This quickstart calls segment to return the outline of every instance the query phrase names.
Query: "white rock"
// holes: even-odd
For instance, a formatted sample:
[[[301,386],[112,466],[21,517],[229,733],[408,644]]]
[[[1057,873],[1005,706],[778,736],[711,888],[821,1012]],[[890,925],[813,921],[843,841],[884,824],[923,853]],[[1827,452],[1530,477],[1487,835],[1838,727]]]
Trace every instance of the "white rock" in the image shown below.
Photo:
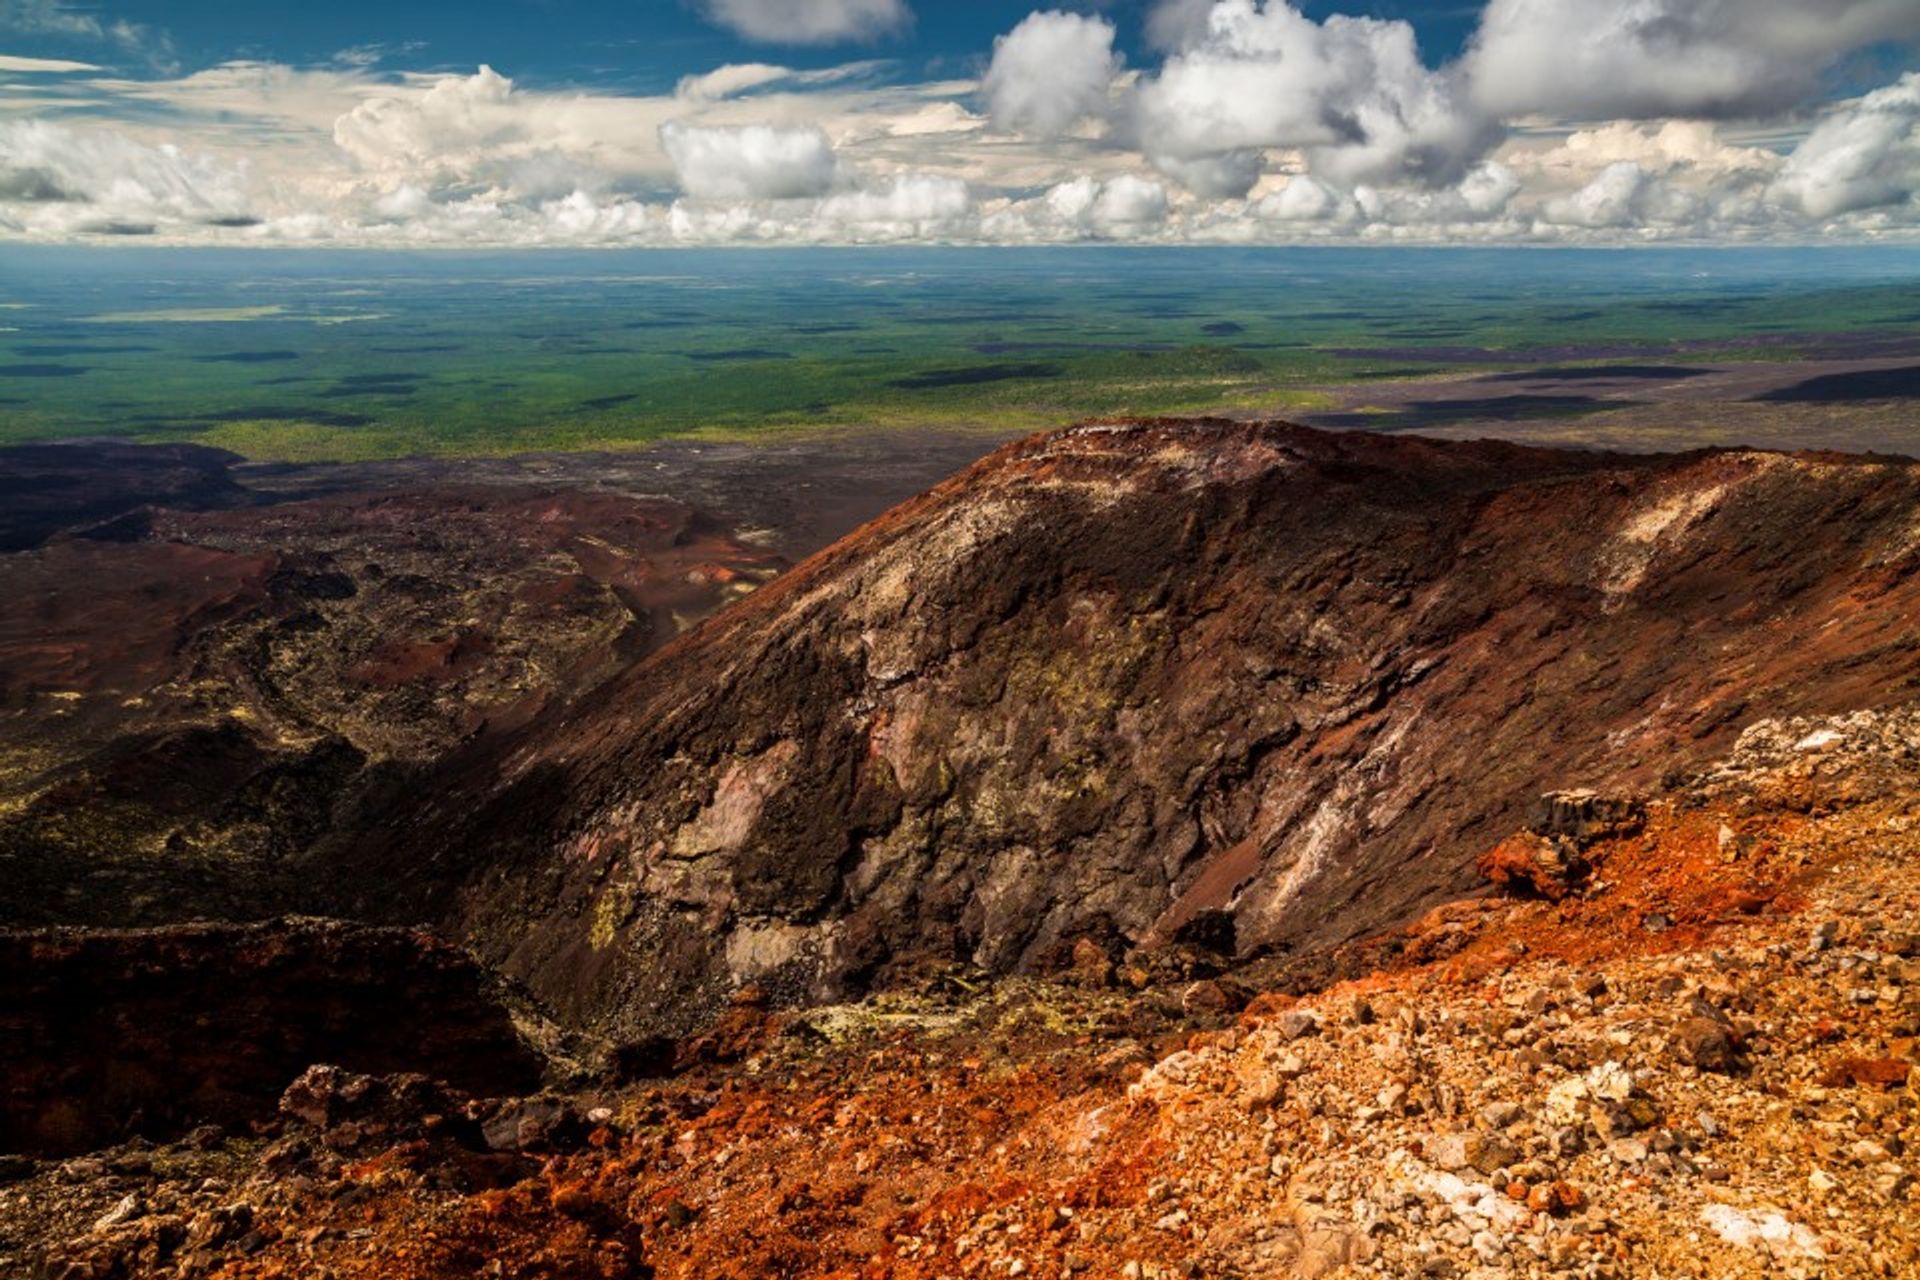
[[[1586,1080],[1578,1076],[1573,1076],[1553,1086],[1546,1095],[1545,1106],[1546,1115],[1553,1123],[1563,1126],[1573,1124],[1584,1116],[1589,1090]]]
[[[136,1194],[130,1193],[96,1220],[93,1225],[94,1231],[106,1231],[131,1220],[139,1215],[141,1207],[140,1200]]]
[[[1632,1096],[1634,1089],[1632,1074],[1618,1062],[1609,1061],[1588,1071],[1585,1081],[1589,1093],[1592,1097],[1608,1101],[1623,1102]]]
[[[1768,1211],[1745,1212],[1730,1205],[1714,1204],[1702,1208],[1702,1219],[1722,1240],[1740,1247],[1757,1250],[1765,1246],[1776,1256],[1816,1259],[1826,1256],[1817,1236],[1809,1229],[1788,1219],[1778,1212]]]

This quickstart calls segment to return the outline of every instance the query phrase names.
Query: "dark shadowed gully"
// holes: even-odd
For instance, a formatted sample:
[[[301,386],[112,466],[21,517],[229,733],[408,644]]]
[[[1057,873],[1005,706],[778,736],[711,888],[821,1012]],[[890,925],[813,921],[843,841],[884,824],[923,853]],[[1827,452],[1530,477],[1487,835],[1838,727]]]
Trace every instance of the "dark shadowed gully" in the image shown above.
[[[471,1089],[498,1092],[532,1089],[540,1080],[542,1062],[520,1039],[495,984],[461,951],[412,931],[297,920],[257,925],[202,925],[150,930],[58,930],[0,935],[0,965],[9,978],[0,1000],[0,1066],[0,1150],[67,1155],[136,1135],[175,1139],[195,1124],[243,1125],[271,1117],[274,1100],[294,1076],[321,1059],[369,1072],[422,1071]]]

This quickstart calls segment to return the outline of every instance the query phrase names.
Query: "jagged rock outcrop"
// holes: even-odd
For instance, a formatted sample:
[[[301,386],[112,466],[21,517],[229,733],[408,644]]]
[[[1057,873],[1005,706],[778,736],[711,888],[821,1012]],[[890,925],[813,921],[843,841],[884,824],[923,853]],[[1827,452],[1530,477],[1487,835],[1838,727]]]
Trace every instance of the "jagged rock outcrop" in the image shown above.
[[[1241,953],[1322,946],[1408,919],[1478,885],[1474,858],[1524,823],[1540,792],[1573,781],[1614,793],[1646,789],[1725,749],[1752,719],[1874,706],[1911,697],[1920,625],[1920,472],[1907,461],[1730,452],[1637,458],[1311,430],[1278,423],[1097,423],[1017,443],[853,535],[575,705],[450,771],[414,819],[319,862],[354,909],[441,916],[575,1023],[632,1035],[694,1026],[746,981],[785,999],[828,998],[922,955],[1015,971],[1082,935],[1117,944],[1169,938],[1200,911],[1229,911]]]

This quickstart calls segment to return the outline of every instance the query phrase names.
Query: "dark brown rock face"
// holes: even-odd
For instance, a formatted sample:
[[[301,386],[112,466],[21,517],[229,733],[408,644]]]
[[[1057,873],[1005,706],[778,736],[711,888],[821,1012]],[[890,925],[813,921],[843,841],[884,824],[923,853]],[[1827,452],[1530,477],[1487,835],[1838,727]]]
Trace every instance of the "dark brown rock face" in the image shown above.
[[[0,937],[0,1152],[71,1153],[137,1133],[166,1138],[207,1122],[232,1126],[272,1118],[283,1090],[312,1063],[325,1062],[368,1073],[419,1071],[480,1094],[522,1092],[538,1083],[542,1062],[521,1041],[493,984],[464,953],[419,932],[309,919],[246,925],[206,925],[124,931],[53,930]]]
[[[1170,938],[1204,910],[1230,912],[1240,952],[1317,947],[1387,926],[1476,887],[1475,857],[1526,822],[1535,796],[1573,783],[1627,795],[1722,750],[1753,718],[1881,705],[1911,698],[1920,639],[1920,472],[1909,462],[1733,452],[1634,458],[1212,421],[1094,424],[1018,443],[846,539],[574,705],[443,777],[416,817],[334,863],[341,890],[358,911],[443,912],[488,956],[524,978],[569,1021],[625,1034],[693,1025],[748,981],[784,999],[829,997],[924,954],[1013,971],[1085,935],[1136,942]]]

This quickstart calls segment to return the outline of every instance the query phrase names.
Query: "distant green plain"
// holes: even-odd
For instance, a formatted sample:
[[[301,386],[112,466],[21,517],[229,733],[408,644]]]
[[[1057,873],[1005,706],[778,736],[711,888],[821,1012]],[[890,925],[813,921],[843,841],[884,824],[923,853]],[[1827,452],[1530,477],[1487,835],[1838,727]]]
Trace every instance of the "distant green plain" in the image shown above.
[[[1040,428],[1087,416],[1297,409],[1325,403],[1323,388],[1351,382],[1560,363],[1797,358],[1811,346],[1920,334],[1920,252],[1876,249],[1656,251],[1317,249],[1058,250],[906,249],[425,256],[366,253],[7,248],[0,261],[0,444],[90,435],[205,442],[260,460],[325,461],[630,447],[673,436],[771,437],[836,429]]]

